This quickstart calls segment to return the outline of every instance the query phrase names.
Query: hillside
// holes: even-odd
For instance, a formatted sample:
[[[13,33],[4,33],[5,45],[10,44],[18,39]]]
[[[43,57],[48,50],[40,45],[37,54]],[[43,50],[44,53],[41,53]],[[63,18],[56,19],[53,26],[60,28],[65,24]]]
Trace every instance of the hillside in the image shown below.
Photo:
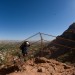
[[[62,60],[66,61],[73,62],[75,61],[75,23],[71,24],[73,25],[70,25],[68,29],[64,31],[62,35],[56,37],[56,39],[54,39],[50,44],[49,43],[47,47],[50,48],[54,46],[55,48],[56,49],[52,49],[52,53],[50,57],[51,58],[56,58],[60,57],[60,56],[64,58],[64,59]],[[64,56],[65,56],[66,57],[64,57]]]

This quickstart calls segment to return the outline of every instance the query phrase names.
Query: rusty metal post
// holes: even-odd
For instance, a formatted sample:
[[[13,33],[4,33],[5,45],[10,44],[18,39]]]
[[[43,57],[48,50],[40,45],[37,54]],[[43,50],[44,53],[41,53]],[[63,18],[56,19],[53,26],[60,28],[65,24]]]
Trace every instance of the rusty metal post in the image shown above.
[[[40,33],[41,43],[41,56],[43,56],[43,51],[42,53],[43,47],[43,40],[42,33],[38,32]]]

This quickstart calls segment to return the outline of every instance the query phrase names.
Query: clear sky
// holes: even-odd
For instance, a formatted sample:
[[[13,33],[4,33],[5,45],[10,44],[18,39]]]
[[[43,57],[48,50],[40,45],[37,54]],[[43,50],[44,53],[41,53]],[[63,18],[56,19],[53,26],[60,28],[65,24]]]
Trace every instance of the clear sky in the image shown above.
[[[30,36],[38,32],[41,32],[54,35],[57,36],[63,33],[63,31],[65,31],[69,26],[71,24],[74,22],[75,22],[75,0],[0,0],[0,40],[21,40],[25,39]]]

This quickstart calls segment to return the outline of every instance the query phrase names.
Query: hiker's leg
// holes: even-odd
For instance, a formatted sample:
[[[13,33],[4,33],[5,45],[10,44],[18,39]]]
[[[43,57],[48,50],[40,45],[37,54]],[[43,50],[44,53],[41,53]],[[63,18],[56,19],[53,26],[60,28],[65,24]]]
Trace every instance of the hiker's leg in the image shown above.
[[[27,52],[27,47],[25,47],[24,50],[25,55],[29,54]]]
[[[22,50],[22,51],[22,55],[24,58],[25,54],[24,50]]]
[[[25,53],[23,53],[23,57],[25,57]]]

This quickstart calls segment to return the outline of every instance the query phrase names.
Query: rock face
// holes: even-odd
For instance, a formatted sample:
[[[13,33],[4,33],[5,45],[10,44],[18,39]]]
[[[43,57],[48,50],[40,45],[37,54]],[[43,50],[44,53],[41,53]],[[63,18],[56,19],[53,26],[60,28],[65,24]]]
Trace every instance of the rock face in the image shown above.
[[[53,58],[57,58],[57,57],[70,51],[74,51],[75,54],[75,23],[71,24],[73,25],[70,25],[68,29],[64,31],[62,35],[56,37],[56,39],[51,42],[47,47],[50,48],[54,46],[56,49],[54,50],[53,48],[52,52],[53,51],[50,57]]]
[[[25,70],[23,72],[19,72],[15,73],[15,72],[8,75],[75,75],[75,68],[73,66],[69,66],[65,64],[64,64],[52,59],[50,60],[47,59],[43,57],[41,58],[37,58],[37,60],[36,59],[36,57],[34,61],[30,60],[26,62],[26,64],[24,66]],[[38,63],[36,64],[37,61]],[[35,64],[33,65],[30,64]],[[43,62],[42,63],[42,61],[43,61]],[[33,63],[30,63],[31,62]],[[36,62],[35,61],[36,60]]]
[[[75,23],[73,23],[73,24],[69,26],[69,28],[60,36],[67,39],[74,40],[75,42]]]

